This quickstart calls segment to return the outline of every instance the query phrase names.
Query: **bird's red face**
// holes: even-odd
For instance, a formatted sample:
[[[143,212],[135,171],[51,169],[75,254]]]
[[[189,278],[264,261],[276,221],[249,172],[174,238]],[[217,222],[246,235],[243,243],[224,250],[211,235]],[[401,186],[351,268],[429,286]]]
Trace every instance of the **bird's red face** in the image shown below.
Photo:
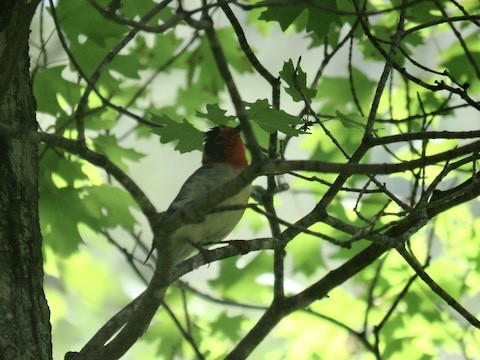
[[[245,154],[245,150],[242,139],[240,137],[238,132],[236,129],[224,126],[212,128],[210,131],[206,132],[202,162],[203,164],[215,162],[226,162],[237,168],[243,168],[247,166],[247,160]]]

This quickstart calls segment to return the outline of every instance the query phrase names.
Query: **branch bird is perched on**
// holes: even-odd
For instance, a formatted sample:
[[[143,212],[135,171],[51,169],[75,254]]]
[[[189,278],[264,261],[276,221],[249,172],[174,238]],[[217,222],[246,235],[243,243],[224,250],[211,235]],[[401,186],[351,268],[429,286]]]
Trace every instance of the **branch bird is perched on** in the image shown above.
[[[183,207],[196,198],[232,179],[240,173],[247,165],[244,146],[237,129],[223,126],[213,128],[205,134],[205,138],[202,162],[202,166],[198,169],[188,178],[167,210],[167,212],[176,210]],[[224,239],[233,229],[242,217],[244,210],[228,210],[215,212],[206,216],[201,222],[184,225],[171,234],[173,262],[175,264],[183,260],[197,248],[206,245],[217,243]],[[218,206],[247,205],[251,190],[250,184],[236,194],[220,203]]]

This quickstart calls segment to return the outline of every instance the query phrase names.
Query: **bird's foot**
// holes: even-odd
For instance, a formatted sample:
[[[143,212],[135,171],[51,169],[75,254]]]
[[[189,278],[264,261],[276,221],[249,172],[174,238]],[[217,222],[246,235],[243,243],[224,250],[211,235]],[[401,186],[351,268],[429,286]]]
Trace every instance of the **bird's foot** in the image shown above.
[[[206,248],[201,245],[191,242],[189,242],[191,246],[195,248],[202,256],[207,264],[208,264],[209,266],[213,259],[212,259],[210,251]]]

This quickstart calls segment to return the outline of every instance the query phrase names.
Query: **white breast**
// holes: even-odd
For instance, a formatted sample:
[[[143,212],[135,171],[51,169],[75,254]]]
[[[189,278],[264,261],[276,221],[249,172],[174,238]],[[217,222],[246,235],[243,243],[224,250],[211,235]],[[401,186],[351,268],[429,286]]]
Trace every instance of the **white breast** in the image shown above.
[[[202,245],[216,243],[224,239],[233,229],[239,221],[244,213],[244,209],[240,210],[216,212],[206,216],[202,223],[188,224],[178,229],[173,235],[173,243],[175,255],[175,263],[182,260],[195,250],[191,243],[201,246]],[[219,186],[235,177],[240,173],[241,169],[237,169],[226,163],[213,163],[205,165],[200,168],[188,179],[171,205],[169,209],[176,209],[186,205],[196,197],[194,196],[202,195],[214,188]],[[247,205],[251,190],[250,184],[235,195],[222,202],[219,206],[240,205]]]

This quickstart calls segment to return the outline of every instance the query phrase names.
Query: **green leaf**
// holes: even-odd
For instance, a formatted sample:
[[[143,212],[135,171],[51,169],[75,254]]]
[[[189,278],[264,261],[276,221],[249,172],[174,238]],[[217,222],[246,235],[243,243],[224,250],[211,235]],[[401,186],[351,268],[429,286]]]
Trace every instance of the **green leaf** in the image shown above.
[[[66,187],[58,188],[52,183],[43,183],[40,189],[40,221],[45,243],[57,253],[64,256],[70,255],[77,250],[82,240],[78,227],[81,223],[98,232],[102,228],[112,228],[119,226],[132,231],[135,221],[129,209],[137,207],[129,194],[120,188],[105,184],[98,186],[87,186],[80,188]]]
[[[64,65],[42,69],[37,72],[34,79],[33,88],[37,106],[37,110],[43,112],[55,115],[59,114],[61,111],[65,112],[60,105],[58,96],[60,95],[71,107],[74,107],[78,102],[80,98],[80,92],[81,88],[79,85],[66,80],[62,77],[62,73],[66,66]]]
[[[260,19],[268,22],[273,21],[278,22],[282,30],[286,31],[288,28],[300,14],[304,11],[304,7],[300,6],[285,6],[292,3],[292,1],[286,0],[276,0],[271,2],[272,6],[267,7],[267,9],[262,12],[259,18]]]
[[[128,166],[126,160],[137,162],[146,155],[140,153],[133,149],[126,148],[119,146],[117,138],[113,135],[100,135],[92,140],[96,150],[104,154],[114,163],[118,166],[124,171],[128,171]]]
[[[113,70],[118,72],[128,78],[136,79],[140,79],[139,72],[143,67],[139,64],[139,57],[134,53],[131,54],[125,55],[120,54],[115,56],[113,60],[109,63],[108,68],[109,70]]]
[[[322,38],[329,33],[330,28],[339,28],[343,23],[337,14],[337,9],[336,0],[314,0],[313,3],[315,4],[308,8],[308,20],[306,30],[316,33],[320,38]],[[318,5],[329,9],[329,11],[313,6]]]
[[[182,44],[182,40],[177,37],[173,31],[156,37],[152,46],[150,46],[148,41],[143,37],[137,37],[135,43],[135,48],[134,53],[141,57],[144,65],[156,70],[164,66],[170,59],[180,45]],[[179,67],[178,58],[171,66]]]
[[[152,9],[152,0],[137,0],[135,1],[122,1],[121,6],[119,10],[121,14],[127,16],[125,17],[133,18],[137,16],[143,17],[146,14]],[[161,19],[162,22],[170,18],[172,15],[172,9],[168,7],[165,7],[149,20],[148,24],[153,25],[157,25]],[[109,0],[105,2],[104,7],[108,7],[105,5],[113,1]]]
[[[370,245],[371,245],[371,242],[366,240],[362,240],[354,242],[353,243],[350,249],[343,248],[339,248],[331,254],[330,259],[335,260],[344,259],[348,259],[354,256],[365,249],[366,248]]]
[[[181,113],[181,115],[188,118],[195,116],[196,112],[206,104],[211,103],[218,102],[218,97],[204,89],[200,83],[196,83],[184,88],[182,87],[178,89],[177,98],[176,103],[178,104],[175,109],[175,114],[179,117]]]
[[[40,222],[43,237],[46,245],[51,247],[57,254],[67,256],[75,252],[82,241],[78,228],[79,222],[92,224],[91,223],[96,221],[91,215],[83,203],[80,190],[71,187],[57,188],[53,185],[40,188],[40,200],[39,204]]]
[[[258,100],[254,103],[244,102],[247,112],[248,117],[254,122],[258,124],[261,128],[270,133],[277,131],[283,132],[285,134],[293,136],[299,135],[303,131],[294,129],[293,126],[302,124],[302,121],[295,116],[289,114],[282,110],[277,110],[270,107],[268,100],[264,99],[262,100]]]
[[[151,130],[156,134],[160,135],[160,142],[164,144],[176,141],[175,149],[183,153],[195,150],[201,150],[203,146],[203,132],[198,130],[185,119],[180,123],[175,121],[166,115],[158,115],[152,114],[152,120],[164,126]]]
[[[287,249],[289,256],[292,256],[293,260],[293,270],[297,273],[301,273],[310,276],[314,275],[320,269],[324,268],[324,262],[322,256],[321,246],[322,240],[316,237],[304,234],[301,234],[293,241],[288,244]]]
[[[462,55],[453,56],[443,63],[443,65],[448,72],[452,75],[455,80],[463,84],[467,83],[470,87],[468,89],[469,93],[473,93],[480,94],[480,85],[478,81],[472,80],[476,78],[476,74],[475,69],[466,58],[465,54],[460,54]],[[480,64],[480,51],[470,51],[471,56],[474,60],[475,64]]]
[[[110,38],[119,42],[126,32],[128,28],[113,21],[106,21],[100,12],[95,9],[89,2],[84,1],[72,2],[69,0],[58,0],[56,6],[56,10],[59,22],[62,30],[67,36],[71,44],[80,42],[79,36],[83,35],[89,40],[86,42],[93,42],[102,47],[106,45],[105,41]]]
[[[259,18],[261,20],[278,22],[282,30],[285,31],[294,23],[298,31],[305,29],[309,32],[313,32],[321,38],[329,32],[330,27],[335,23],[338,28],[342,23],[337,13],[337,6],[335,0],[313,0],[310,5],[304,3],[297,5],[295,0],[273,0],[275,1],[262,2],[266,5],[267,9],[262,12]],[[305,13],[306,19],[304,17]]]
[[[347,77],[323,77],[317,87],[318,95],[322,100],[322,111],[329,113],[333,113],[337,110],[344,112],[351,112],[355,107],[354,99],[352,93],[350,83]],[[358,101],[364,113],[369,107],[376,87],[376,83],[370,79],[361,71],[353,66],[352,70],[352,74]]]
[[[406,13],[409,21],[417,23],[429,22],[437,19],[442,18],[442,16],[434,2],[425,1],[427,2],[420,1],[422,2],[418,2],[413,6],[408,6],[406,9]],[[401,6],[402,2],[399,0],[395,0],[391,2],[396,6]]]
[[[105,184],[98,186],[93,186],[88,188],[88,196],[83,200],[83,204],[85,207],[95,218],[100,219],[100,223],[102,227],[107,227],[112,228],[119,226],[127,230],[132,230],[135,223],[135,220],[129,209],[138,207],[131,197],[129,193],[122,189],[117,187]]]
[[[385,211],[385,207],[388,201],[383,194],[373,193],[371,194],[367,194],[362,197],[358,210],[364,218],[370,219],[377,218],[378,215],[382,210]],[[382,218],[376,220],[376,222],[372,225],[372,229],[383,225],[382,222]],[[364,226],[367,224],[361,224]]]
[[[196,116],[199,118],[203,118],[209,120],[213,123],[217,125],[228,125],[235,121],[236,117],[231,115],[227,116],[226,114],[226,110],[221,109],[217,104],[206,104],[206,113],[204,113],[197,111]]]
[[[215,95],[224,88],[225,85],[223,77],[218,70],[216,61],[212,53],[210,45],[207,38],[203,36],[198,47],[191,53],[187,60],[188,70],[188,80],[190,84],[195,84],[201,88],[203,92],[208,92]],[[223,52],[229,65],[239,73],[244,73],[251,70],[251,66],[240,47],[237,40],[233,29],[229,28],[217,29],[217,35]]]
[[[294,101],[299,102],[304,101],[304,97],[308,103],[311,103],[312,99],[316,94],[316,90],[308,88],[306,82],[306,73],[301,69],[300,62],[295,69],[291,59],[287,62],[285,62],[282,71],[280,71],[280,75],[286,82],[288,86],[285,89],[287,93],[291,96]]]
[[[67,159],[64,155],[65,154],[52,151],[46,151],[42,157],[40,162],[39,181],[41,186],[48,186],[52,184],[52,175],[58,175],[66,184],[66,186],[75,187],[75,183],[79,181],[85,181],[89,179],[82,168],[83,164],[77,159],[71,157]],[[45,145],[40,145],[39,149],[42,153],[45,149]]]
[[[108,49],[116,43],[108,40],[104,40],[109,44],[107,45],[101,46],[93,42],[79,43],[72,43],[70,46],[70,50],[73,55],[86,76],[90,77],[97,68],[100,63],[108,53]],[[107,71],[102,71],[97,87],[100,84],[108,90],[118,90],[120,86],[120,82],[116,79],[112,77],[111,73]],[[70,65],[71,69],[74,69],[73,65]]]
[[[365,117],[359,115],[354,113],[350,114],[345,114],[337,110],[336,115],[343,125],[347,128],[355,128],[360,130],[364,130],[367,120]]]
[[[105,67],[101,74],[100,79],[97,84],[97,88],[101,85],[110,91],[115,92],[119,91],[122,81],[112,76],[112,70],[115,71],[128,78],[139,79],[139,71],[142,67],[139,56],[133,52],[129,54],[117,54]],[[74,43],[70,46],[70,50],[78,63],[87,76],[91,76],[113,47],[117,45],[116,41],[107,38],[104,45],[101,46],[94,42]]]
[[[229,65],[240,74],[252,71],[252,66],[248,60],[245,56],[243,51],[240,46],[234,31],[231,27],[226,27],[215,30],[217,31],[217,36],[221,45],[226,58]]]
[[[93,130],[111,130],[119,122],[115,119],[118,117],[118,113],[113,110],[114,109],[109,108],[105,108],[97,111],[93,111],[87,115],[84,119],[85,128]]]
[[[220,333],[233,341],[237,341],[240,337],[243,332],[241,331],[242,327],[241,326],[245,319],[244,315],[232,316],[228,316],[224,310],[218,317],[211,325],[212,333],[216,334]]]
[[[244,302],[262,302],[269,300],[271,287],[272,286],[260,284],[257,280],[260,275],[268,273],[271,271],[272,260],[270,256],[265,253],[259,253],[256,257],[245,266],[240,269],[237,264],[237,260],[233,258],[229,258],[221,261],[220,270],[216,278],[208,281],[211,287],[221,293],[226,297],[233,299],[237,298]],[[246,294],[245,290],[246,288],[250,289]]]
[[[153,343],[154,342],[158,343],[155,358],[162,359],[171,359],[176,355],[178,356],[184,353],[182,345],[184,341],[177,327],[172,321],[170,317],[164,315],[165,311],[160,315],[162,322],[157,321],[149,326],[148,330],[144,336],[142,336],[142,340]]]

